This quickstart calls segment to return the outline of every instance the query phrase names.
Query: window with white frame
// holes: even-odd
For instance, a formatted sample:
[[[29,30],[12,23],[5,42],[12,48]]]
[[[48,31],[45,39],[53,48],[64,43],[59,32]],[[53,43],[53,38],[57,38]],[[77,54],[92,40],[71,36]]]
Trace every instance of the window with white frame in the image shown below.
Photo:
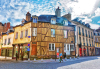
[[[23,38],[23,31],[21,31],[20,39],[21,38]]]
[[[64,20],[63,23],[64,25],[68,25],[68,21],[66,20]]]
[[[74,44],[71,44],[70,47],[71,51],[74,51]]]
[[[16,39],[18,38],[18,32],[16,32],[15,40]]]
[[[64,30],[64,38],[68,38],[68,35],[67,30]]]
[[[56,19],[54,18],[55,19],[52,18],[51,20],[51,24],[56,24]]]
[[[49,43],[49,49],[50,51],[54,51],[55,49],[55,43]]]
[[[5,41],[4,45],[6,45],[7,39],[5,39]]]
[[[37,36],[37,28],[33,28],[32,32],[32,36]]]
[[[37,23],[37,18],[33,18],[33,23]]]
[[[25,37],[29,36],[28,35],[28,28],[25,32]]]
[[[51,37],[55,37],[55,29],[51,29]]]

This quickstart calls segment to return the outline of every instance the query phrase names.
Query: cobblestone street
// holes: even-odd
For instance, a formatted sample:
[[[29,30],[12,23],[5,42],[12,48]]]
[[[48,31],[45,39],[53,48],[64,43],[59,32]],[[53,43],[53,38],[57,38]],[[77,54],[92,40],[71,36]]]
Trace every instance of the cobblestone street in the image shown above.
[[[39,63],[25,62],[20,62],[6,61],[0,61],[0,69],[100,69],[100,57],[98,56],[94,56],[92,57],[83,57],[77,60],[64,62],[61,63],[57,62],[52,63],[54,62],[50,63]]]

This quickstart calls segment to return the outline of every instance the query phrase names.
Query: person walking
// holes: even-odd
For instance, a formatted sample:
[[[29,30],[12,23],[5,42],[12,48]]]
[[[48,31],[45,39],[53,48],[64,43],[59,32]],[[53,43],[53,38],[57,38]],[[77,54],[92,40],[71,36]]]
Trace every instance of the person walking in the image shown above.
[[[66,62],[66,53],[64,51],[64,55],[63,55]]]
[[[18,57],[17,53],[16,52],[16,62]]]
[[[61,64],[61,61],[63,61],[62,58],[62,53],[60,53],[59,57],[60,55],[60,60],[59,58]]]

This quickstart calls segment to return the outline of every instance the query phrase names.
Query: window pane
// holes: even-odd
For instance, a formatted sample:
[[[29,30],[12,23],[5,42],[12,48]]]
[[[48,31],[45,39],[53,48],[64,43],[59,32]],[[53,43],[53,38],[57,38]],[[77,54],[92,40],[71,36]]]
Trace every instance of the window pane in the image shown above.
[[[67,50],[69,50],[69,44],[67,44]]]
[[[51,44],[49,44],[49,50],[51,50]]]
[[[64,44],[64,50],[66,50],[66,44]]]
[[[54,50],[54,44],[52,44],[52,50]]]
[[[74,49],[74,45],[70,45],[71,49],[72,52]]]
[[[51,29],[51,37],[55,37],[55,29]]]

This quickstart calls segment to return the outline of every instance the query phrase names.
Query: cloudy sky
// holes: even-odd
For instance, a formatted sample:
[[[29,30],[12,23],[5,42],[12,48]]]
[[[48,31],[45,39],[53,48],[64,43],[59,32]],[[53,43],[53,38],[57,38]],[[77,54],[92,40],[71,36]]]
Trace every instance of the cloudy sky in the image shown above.
[[[61,10],[61,14],[62,16],[68,13],[69,11],[72,15],[72,19],[77,18],[75,17],[79,17],[82,21],[86,23],[90,23],[92,29],[97,29],[100,25],[100,0],[0,0],[0,22],[5,23],[10,22],[12,26],[14,26],[20,24],[21,24],[21,21],[24,17],[25,19],[25,16],[28,11],[33,15],[38,15],[38,16],[42,14],[49,14],[54,15],[55,13],[55,9],[59,6]]]

